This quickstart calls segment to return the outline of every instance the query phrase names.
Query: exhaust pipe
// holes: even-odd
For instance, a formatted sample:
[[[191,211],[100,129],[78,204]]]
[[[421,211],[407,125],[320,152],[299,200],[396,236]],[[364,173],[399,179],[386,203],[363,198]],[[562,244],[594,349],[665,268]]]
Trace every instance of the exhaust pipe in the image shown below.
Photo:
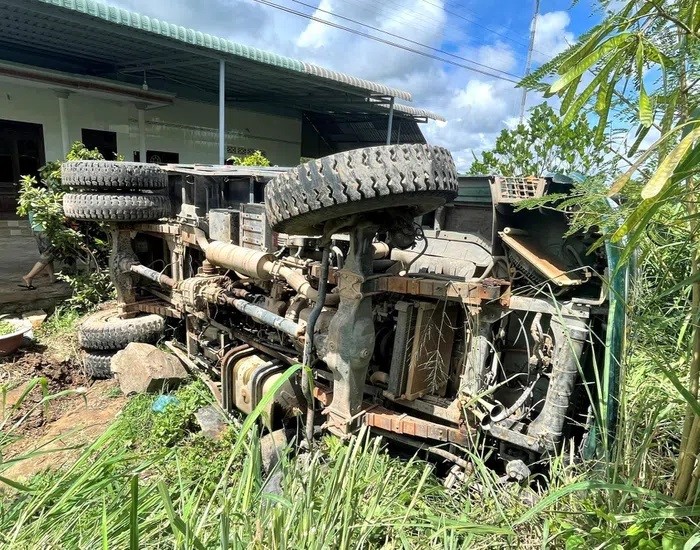
[[[589,336],[589,328],[584,320],[573,318],[560,319],[553,315],[549,325],[553,333],[556,347],[551,375],[544,405],[539,415],[533,420],[528,429],[528,435],[540,439],[547,450],[554,450],[561,439],[566,414],[579,370],[579,365],[583,350]]]

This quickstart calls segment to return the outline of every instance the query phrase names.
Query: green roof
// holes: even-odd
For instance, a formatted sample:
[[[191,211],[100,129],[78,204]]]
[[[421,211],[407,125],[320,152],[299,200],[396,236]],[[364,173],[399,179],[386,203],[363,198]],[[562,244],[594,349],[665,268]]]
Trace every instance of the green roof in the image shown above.
[[[248,46],[192,29],[173,24],[93,0],[37,0],[42,3],[95,17],[111,23],[134,29],[208,50],[213,53],[224,54],[314,76],[318,78],[348,85],[376,94],[394,97],[410,101],[412,95],[408,92],[334,71],[315,65]],[[29,0],[25,3],[30,3],[35,0]]]
[[[107,81],[130,87],[135,96],[160,95],[214,104],[219,101],[219,64],[222,59],[226,65],[225,94],[227,105],[257,112],[299,117],[307,124],[318,124],[317,130],[324,133],[323,139],[332,145],[340,143],[376,144],[385,142],[389,99],[411,100],[408,92],[265,51],[91,0],[0,0],[0,62],[26,70],[30,69],[43,70],[56,78],[56,86],[60,88],[60,79],[53,72],[76,76],[100,83]],[[396,102],[391,142],[421,143],[426,141],[416,123],[430,119],[443,120],[438,114]]]

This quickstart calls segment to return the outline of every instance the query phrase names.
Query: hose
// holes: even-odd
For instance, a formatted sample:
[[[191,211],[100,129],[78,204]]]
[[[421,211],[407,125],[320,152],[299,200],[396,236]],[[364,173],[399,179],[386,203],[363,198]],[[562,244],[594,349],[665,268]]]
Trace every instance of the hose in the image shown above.
[[[140,264],[132,264],[129,268],[129,270],[150,280],[154,281],[163,286],[171,288],[175,286],[175,282],[172,278],[157,271]]]
[[[323,276],[323,265],[319,283],[319,290],[314,289],[303,274],[293,269],[286,266],[278,266],[274,271],[280,276],[284,278],[287,282],[297,293],[311,301],[318,303],[320,299],[320,289],[322,285],[326,286],[328,274],[328,268]],[[333,293],[326,293],[324,289],[322,305],[331,306],[337,306],[340,300],[339,294]],[[324,248],[324,254],[326,253]]]
[[[323,308],[326,297],[327,282],[329,270],[330,251],[326,246],[323,250],[320,276],[316,302],[309,316],[306,329],[306,335],[304,345],[302,358],[304,366],[302,373],[302,390],[307,403],[306,432],[306,438],[310,448],[313,439],[314,417],[314,406],[312,394],[308,376],[311,366],[310,362],[313,343],[314,328]]]

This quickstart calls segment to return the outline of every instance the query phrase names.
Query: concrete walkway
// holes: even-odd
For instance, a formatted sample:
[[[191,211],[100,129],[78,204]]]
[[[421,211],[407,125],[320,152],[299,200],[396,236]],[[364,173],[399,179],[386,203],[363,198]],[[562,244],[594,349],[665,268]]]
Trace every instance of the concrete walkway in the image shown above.
[[[34,282],[35,290],[31,291],[21,289],[17,285],[22,283],[21,277],[27,273],[39,258],[39,254],[35,240],[30,232],[21,231],[19,235],[9,235],[7,231],[0,234],[0,314],[9,313],[19,313],[39,309],[50,310],[63,300],[71,295],[70,287],[66,284],[61,282],[49,284],[47,276],[42,273]]]

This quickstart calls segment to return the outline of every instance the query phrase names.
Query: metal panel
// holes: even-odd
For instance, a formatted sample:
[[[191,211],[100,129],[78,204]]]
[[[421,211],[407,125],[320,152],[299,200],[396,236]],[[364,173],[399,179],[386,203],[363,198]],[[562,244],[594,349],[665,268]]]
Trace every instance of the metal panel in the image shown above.
[[[414,333],[416,313],[416,309],[413,303],[410,302],[398,301],[395,307],[398,314],[396,329],[396,335],[394,341],[393,352],[389,376],[388,388],[388,392],[397,398],[403,395],[405,388],[406,378],[408,366],[410,362],[410,343]]]
[[[240,233],[239,242],[241,246],[266,252],[272,250],[272,232],[266,221],[264,204],[241,204],[240,217]]]
[[[455,304],[424,302],[419,302],[415,323],[415,330],[412,341],[410,362],[407,375],[405,393],[402,397],[408,400],[412,400],[427,394],[443,396],[447,385],[458,308]]]
[[[223,242],[237,244],[239,243],[239,211],[231,209],[211,209],[209,212],[209,239]]]

